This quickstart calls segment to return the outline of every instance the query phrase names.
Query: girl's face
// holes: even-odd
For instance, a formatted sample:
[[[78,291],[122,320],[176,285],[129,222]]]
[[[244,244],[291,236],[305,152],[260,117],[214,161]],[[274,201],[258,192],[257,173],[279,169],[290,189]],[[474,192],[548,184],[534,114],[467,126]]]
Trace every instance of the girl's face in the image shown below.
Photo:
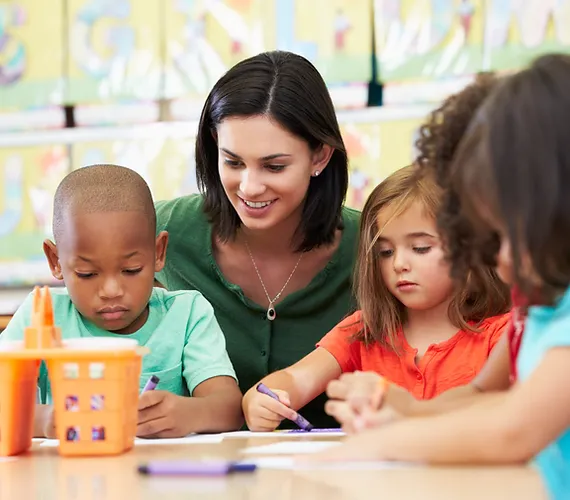
[[[496,265],[495,269],[500,279],[509,286],[513,285],[515,281],[515,271],[511,240],[504,222],[501,218],[493,214],[491,210],[482,203],[479,209],[478,217],[486,228],[490,228],[498,234],[500,239],[500,247],[496,257]],[[525,249],[521,253],[521,267],[519,274],[522,278],[529,281],[538,286],[541,280],[534,270],[529,253]],[[524,244],[520,244],[520,248],[524,249]]]
[[[377,244],[381,274],[388,289],[403,305],[411,309],[424,310],[432,309],[451,299],[454,287],[450,274],[450,267],[444,258],[444,253],[435,220],[427,214],[422,203],[416,201],[398,217],[392,217],[392,211],[389,206],[382,209],[377,218],[378,227],[382,232]]]
[[[511,242],[509,238],[504,233],[500,233],[501,242],[500,249],[497,255],[497,263],[496,270],[500,279],[509,286],[514,284],[515,276]],[[527,251],[522,251],[520,257],[520,264],[521,268],[519,274],[522,278],[530,283],[534,286],[539,288],[542,284],[542,280],[533,267],[531,258]]]
[[[228,198],[237,212],[244,226],[252,230],[264,230],[275,227],[286,221],[293,219],[296,225],[300,219],[311,177],[325,168],[332,154],[332,148],[325,145],[316,152],[312,151],[306,141],[294,135],[266,116],[255,116],[251,117],[233,117],[223,120],[217,128],[217,140],[219,159],[218,165],[221,182]]]
[[[512,252],[511,243],[509,238],[502,232],[500,233],[500,248],[496,260],[496,272],[500,279],[506,284],[510,286],[514,283],[514,270]]]

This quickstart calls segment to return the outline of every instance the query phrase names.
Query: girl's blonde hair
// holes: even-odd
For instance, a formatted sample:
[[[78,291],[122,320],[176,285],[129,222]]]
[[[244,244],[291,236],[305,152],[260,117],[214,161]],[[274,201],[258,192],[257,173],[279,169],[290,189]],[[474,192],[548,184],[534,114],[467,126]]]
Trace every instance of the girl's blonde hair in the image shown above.
[[[412,164],[399,170],[387,178],[375,188],[369,197],[363,209],[360,226],[360,241],[355,272],[355,280],[356,295],[361,314],[362,327],[357,334],[357,339],[363,341],[367,344],[377,342],[396,351],[401,348],[399,333],[406,320],[406,307],[390,293],[383,280],[378,260],[378,240],[381,235],[383,228],[378,227],[378,216],[383,209],[391,209],[389,221],[396,218],[408,209],[413,202],[421,202],[427,215],[436,219],[443,194],[431,173]],[[486,318],[507,312],[509,305],[509,290],[500,280],[491,267],[481,265],[470,270],[468,278],[462,283],[457,283],[449,308],[449,318],[457,328],[477,331],[477,324]]]

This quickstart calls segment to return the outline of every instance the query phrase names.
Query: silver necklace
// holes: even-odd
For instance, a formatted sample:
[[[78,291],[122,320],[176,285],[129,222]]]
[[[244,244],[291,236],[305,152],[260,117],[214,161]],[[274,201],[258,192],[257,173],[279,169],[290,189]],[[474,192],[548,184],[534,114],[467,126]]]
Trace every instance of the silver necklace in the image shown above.
[[[294,268],[283,286],[277,295],[272,299],[269,295],[256,264],[247,241],[248,240],[244,240],[247,249],[251,260],[257,275],[262,286],[265,294],[269,303],[267,311],[266,316],[268,320],[273,321],[276,317],[276,313],[275,309],[273,305],[280,297],[284,291],[295,272],[303,256],[302,252]]]

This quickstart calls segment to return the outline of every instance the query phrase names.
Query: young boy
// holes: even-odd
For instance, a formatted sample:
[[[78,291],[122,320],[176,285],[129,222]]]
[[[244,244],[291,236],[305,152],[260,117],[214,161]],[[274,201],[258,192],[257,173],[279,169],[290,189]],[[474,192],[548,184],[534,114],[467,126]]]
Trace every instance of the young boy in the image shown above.
[[[234,371],[225,348],[225,339],[214,316],[213,308],[200,293],[195,291],[170,292],[160,288],[153,288],[155,273],[164,267],[168,237],[166,231],[156,235],[156,217],[150,190],[140,175],[127,168],[111,165],[95,165],[76,170],[64,178],[55,193],[53,227],[55,243],[49,240],[44,241],[44,249],[53,277],[64,282],[66,288],[51,290],[56,324],[61,328],[62,338],[126,336],[150,348],[150,353],[143,357],[140,387],[154,374],[160,379],[156,390],[143,393],[139,399],[137,435],[149,437],[179,437],[194,432],[217,432],[235,430],[242,426],[241,397]],[[39,382],[43,403],[36,408],[35,437],[54,437],[51,396],[47,371],[42,363]],[[32,300],[31,294],[18,310],[1,336],[0,341],[22,339],[24,328],[30,323]]]

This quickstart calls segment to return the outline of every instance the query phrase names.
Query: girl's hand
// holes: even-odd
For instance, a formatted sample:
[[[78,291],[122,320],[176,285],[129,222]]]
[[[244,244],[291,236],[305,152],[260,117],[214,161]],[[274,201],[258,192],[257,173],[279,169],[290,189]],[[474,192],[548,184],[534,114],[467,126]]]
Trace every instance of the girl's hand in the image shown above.
[[[357,412],[346,402],[329,400],[325,406],[326,413],[333,417],[341,424],[343,431],[349,434],[353,434],[361,432],[367,429],[378,427],[394,421],[402,417],[396,410],[389,406],[384,406],[378,410],[364,408],[361,412]]]
[[[387,388],[387,383],[385,378],[374,372],[363,372],[358,371],[351,373],[346,373],[340,376],[339,379],[331,381],[328,385],[327,390],[327,394],[330,399],[344,401],[350,404],[354,411],[360,412],[364,409],[379,409]]]
[[[385,411],[380,415],[376,415],[377,411],[381,406],[386,390],[387,385],[384,378],[373,372],[356,372],[344,374],[337,380],[330,382],[327,388],[327,394],[330,398],[325,407],[325,411],[336,419],[342,426],[344,431],[348,433],[355,433],[371,426],[379,425],[385,420],[392,420],[392,415],[388,416]]]
[[[297,413],[289,407],[290,403],[290,399],[288,393],[284,391],[276,389],[271,389],[279,398],[279,402],[265,394],[258,392],[254,386],[247,392],[242,401],[242,408],[248,428],[252,431],[273,431],[278,427],[282,420],[286,418],[292,420],[297,417]]]

